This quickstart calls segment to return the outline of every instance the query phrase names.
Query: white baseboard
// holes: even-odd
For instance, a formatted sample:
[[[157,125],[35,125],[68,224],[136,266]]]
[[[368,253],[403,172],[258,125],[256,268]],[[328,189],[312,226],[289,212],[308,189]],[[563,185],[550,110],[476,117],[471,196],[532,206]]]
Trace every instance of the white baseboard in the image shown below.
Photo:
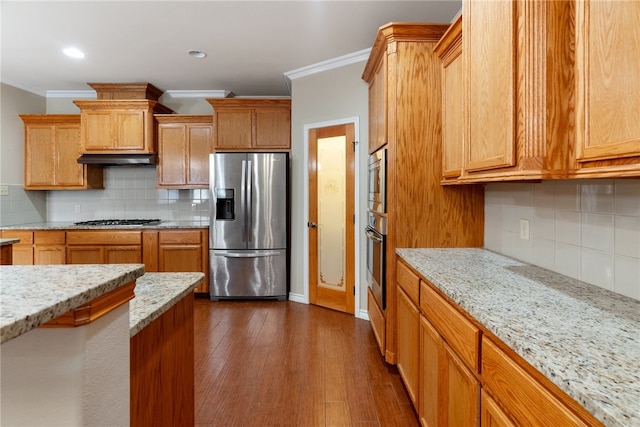
[[[370,320],[368,315],[368,311],[366,310],[360,310],[356,315],[356,317],[361,319],[369,321]]]
[[[309,303],[305,295],[303,294],[299,294],[290,292],[289,295],[289,300],[295,302],[306,304],[310,304]]]

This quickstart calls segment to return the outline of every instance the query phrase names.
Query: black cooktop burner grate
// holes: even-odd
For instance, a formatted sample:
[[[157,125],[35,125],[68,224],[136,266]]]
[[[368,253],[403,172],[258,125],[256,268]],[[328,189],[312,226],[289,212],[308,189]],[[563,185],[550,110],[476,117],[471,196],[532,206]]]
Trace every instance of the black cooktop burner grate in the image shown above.
[[[78,222],[74,223],[74,225],[100,226],[117,225],[117,226],[128,225],[147,225],[160,223],[162,221],[159,219],[105,219],[103,220],[94,220]]]

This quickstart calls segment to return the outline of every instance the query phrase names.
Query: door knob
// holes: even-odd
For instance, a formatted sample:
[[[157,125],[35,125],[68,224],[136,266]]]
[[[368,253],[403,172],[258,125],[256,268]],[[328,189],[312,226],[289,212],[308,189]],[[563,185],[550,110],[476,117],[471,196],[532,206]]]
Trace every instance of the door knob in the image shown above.
[[[309,228],[317,228],[317,224],[313,222],[308,222],[308,224],[307,224]]]

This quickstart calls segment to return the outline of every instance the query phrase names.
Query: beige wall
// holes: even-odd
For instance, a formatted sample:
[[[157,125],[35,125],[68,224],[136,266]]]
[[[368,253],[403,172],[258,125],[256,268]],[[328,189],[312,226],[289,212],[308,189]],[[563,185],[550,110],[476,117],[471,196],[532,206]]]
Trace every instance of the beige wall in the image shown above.
[[[358,204],[360,225],[364,226],[366,219],[366,174],[368,134],[368,85],[360,78],[366,62],[363,62],[293,80],[292,85],[292,232],[291,251],[292,255],[291,276],[291,293],[299,295],[306,295],[305,285],[308,281],[303,267],[304,257],[307,252],[303,242],[304,236],[307,231],[307,220],[304,216],[304,207],[307,202],[304,198],[304,163],[305,125],[341,120],[354,117],[359,117],[359,133],[356,137],[360,145],[360,158],[359,183],[360,199]],[[359,258],[356,263],[359,272],[360,310],[366,310],[365,242],[363,233],[358,233],[360,248]]]

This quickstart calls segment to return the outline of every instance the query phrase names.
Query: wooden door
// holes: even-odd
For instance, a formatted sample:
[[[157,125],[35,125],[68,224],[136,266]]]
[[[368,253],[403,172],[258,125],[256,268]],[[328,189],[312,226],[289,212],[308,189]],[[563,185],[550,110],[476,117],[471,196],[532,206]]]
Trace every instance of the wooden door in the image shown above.
[[[576,41],[577,121],[578,125],[577,140],[577,157],[579,161],[614,159],[640,155],[640,78],[640,33],[638,29],[640,22],[640,1],[599,1],[585,0],[576,2]]]
[[[215,113],[215,118],[214,145],[216,150],[235,149],[250,149],[252,146],[252,109],[228,109],[218,108]]]
[[[66,264],[66,249],[64,245],[36,245],[34,248],[34,265],[45,265]]]
[[[465,129],[466,156],[465,169],[471,171],[513,166],[515,162],[515,154],[517,119],[516,83],[517,79],[516,58],[517,47],[516,43],[517,25],[516,13],[519,2],[513,1],[465,1],[463,19],[464,68],[468,84],[466,96]]]
[[[67,245],[67,264],[103,264],[105,259],[103,246],[77,245]]]
[[[401,288],[397,288],[397,350],[396,354],[398,371],[403,379],[411,400],[415,407],[418,407],[419,367],[420,319],[420,312],[416,306]]]
[[[104,248],[105,256],[105,263],[112,264],[142,263],[142,251],[141,246],[132,245],[130,246],[107,246]]]
[[[440,397],[439,388],[439,375],[441,347],[441,338],[435,329],[424,316],[420,316],[420,336],[419,399],[419,403],[417,411],[422,427],[437,427],[438,423],[439,401]]]
[[[158,140],[160,159],[158,166],[158,185],[163,186],[186,185],[186,180],[187,169],[186,160],[187,157],[186,152],[186,134],[187,130],[186,125],[174,124],[160,124],[158,127]]]
[[[144,111],[136,110],[113,111],[112,125],[113,127],[114,139],[113,144],[115,149],[120,150],[145,150],[145,117]]]
[[[355,288],[354,277],[355,266],[354,247],[354,169],[355,157],[353,143],[355,139],[355,132],[353,123],[309,130],[309,294],[311,303],[353,314],[355,310],[354,303]]]
[[[479,403],[480,383],[470,371],[456,355],[447,344],[443,344],[444,352],[443,365],[442,370],[443,374],[442,389],[444,404],[441,408],[442,412],[442,420],[444,425],[452,426],[469,427],[476,427],[479,422]]]
[[[208,187],[209,183],[209,155],[212,151],[212,133],[213,129],[212,124],[191,124],[187,126],[187,174],[186,183],[191,186],[199,186]]]
[[[114,137],[112,129],[112,115],[110,111],[106,110],[83,110],[81,114],[81,141],[83,151],[99,151],[114,148]]]
[[[369,91],[369,154],[374,152],[387,143],[387,107],[386,74],[387,63],[386,54],[383,54],[377,69],[370,84]]]
[[[485,390],[481,390],[481,427],[515,427],[515,425],[498,405],[492,397],[487,394]]]
[[[55,183],[55,164],[54,159],[56,158],[54,140],[55,130],[55,126],[51,125],[25,125],[25,187],[30,188],[36,188],[40,186],[53,186]]]
[[[164,246],[162,244],[159,248],[159,267],[161,272],[202,272],[202,249],[201,245]]]
[[[289,108],[272,108],[259,108],[255,109],[253,118],[255,134],[254,137],[254,148],[262,149],[267,148],[282,149],[286,149],[290,148],[291,121]]]
[[[84,165],[77,163],[77,158],[81,155],[80,138],[80,128],[79,124],[75,124],[63,125],[61,124],[56,126],[55,137],[55,146],[56,150],[54,163],[55,165],[55,182],[56,186],[65,187],[82,187],[84,184]]]

